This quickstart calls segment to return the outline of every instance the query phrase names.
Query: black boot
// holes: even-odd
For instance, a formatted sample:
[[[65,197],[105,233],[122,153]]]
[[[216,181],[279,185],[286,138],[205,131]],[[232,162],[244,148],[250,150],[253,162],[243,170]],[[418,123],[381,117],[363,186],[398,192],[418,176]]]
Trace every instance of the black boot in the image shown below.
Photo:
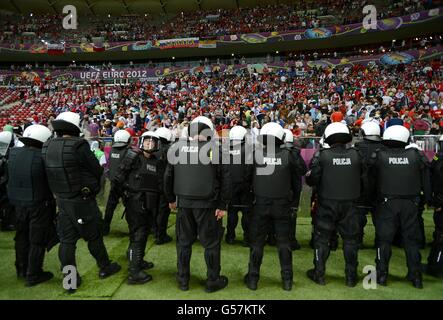
[[[49,272],[42,271],[41,273],[26,277],[26,285],[27,287],[31,287],[37,285],[37,284],[45,282],[53,278],[53,273]]]
[[[248,288],[252,290],[256,290],[258,281],[259,281],[260,269],[262,263],[263,255],[263,247],[261,246],[257,246],[253,245],[250,249],[250,255],[248,267],[248,272],[246,276],[245,277],[245,281]]]
[[[26,280],[27,286],[33,286],[42,282],[50,280],[54,275],[50,272],[44,272],[42,269],[45,251],[44,247],[32,244],[30,247],[29,252],[28,268],[27,271]]]
[[[176,279],[180,290],[185,291],[189,290],[190,268],[190,263],[192,251],[192,246],[188,247],[177,246],[177,267],[178,271],[176,275]]]
[[[121,267],[118,263],[114,262],[111,262],[106,266],[102,268],[100,268],[99,274],[99,278],[102,279],[104,279],[113,275],[114,274],[118,273],[121,269]]]
[[[260,277],[255,276],[251,276],[248,274],[247,273],[244,277],[244,282],[248,288],[249,289],[254,291],[257,290],[257,286],[259,278]]]
[[[208,293],[212,293],[220,290],[225,288],[228,284],[228,279],[227,277],[222,275],[218,279],[214,280],[207,280],[206,282],[206,286],[205,291]]]
[[[151,262],[143,260],[141,266],[142,269],[144,270],[148,270],[153,268],[154,266],[155,265]]]
[[[376,258],[377,280],[378,285],[386,286],[387,284],[388,273],[390,257],[392,252],[390,243],[382,242],[378,244],[378,248],[376,250],[377,257]]]
[[[163,234],[159,234],[156,239],[155,242],[156,245],[160,245],[168,243],[172,241],[173,239],[172,237],[165,233]]]
[[[291,272],[283,272],[282,270],[281,274],[282,278],[282,286],[283,290],[287,291],[291,291],[292,290],[293,280],[293,273]]]
[[[129,269],[128,284],[143,284],[148,282],[152,280],[152,276],[148,275],[142,269],[144,251],[140,244],[135,243],[130,246],[129,252]]]
[[[355,272],[347,272],[345,277],[346,279],[346,286],[351,287],[355,287],[357,285],[358,281],[357,273]]]
[[[345,271],[346,285],[349,287],[356,287],[358,280],[357,274],[358,260],[358,249],[361,242],[353,240],[347,239],[344,241],[343,250],[345,262]]]
[[[189,280],[185,280],[179,277],[178,272],[176,275],[176,280],[178,284],[179,289],[183,291],[188,291],[189,289]]]
[[[313,281],[320,285],[325,285],[326,283],[324,278],[326,262],[329,256],[330,250],[329,246],[325,244],[321,245],[320,239],[318,244],[316,244],[317,247],[314,251],[314,269],[308,270],[307,275]]]
[[[18,280],[19,279],[24,279],[26,278],[26,274],[27,266],[25,264],[19,263],[16,262],[15,264],[16,268],[16,272]]]
[[[323,275],[320,275],[317,271],[316,273],[315,269],[311,269],[307,271],[307,277],[316,283],[320,285],[325,285],[326,283]]]
[[[423,287],[422,279],[422,275],[421,272],[417,271],[418,272],[408,273],[407,279],[408,278],[412,283],[412,284],[415,288],[422,289]]]
[[[377,270],[377,284],[381,285],[382,286],[387,286],[388,271],[381,271]]]

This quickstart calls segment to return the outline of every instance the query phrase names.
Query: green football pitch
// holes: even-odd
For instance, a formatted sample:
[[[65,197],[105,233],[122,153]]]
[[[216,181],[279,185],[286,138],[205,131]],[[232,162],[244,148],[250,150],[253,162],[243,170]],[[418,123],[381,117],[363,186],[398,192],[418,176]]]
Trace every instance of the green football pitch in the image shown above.
[[[105,240],[111,259],[118,261],[123,267],[119,273],[105,280],[100,280],[95,262],[88,252],[86,244],[83,240],[78,241],[77,250],[78,268],[84,282],[74,295],[65,293],[62,287],[63,275],[60,270],[56,247],[46,255],[44,269],[54,273],[55,277],[50,281],[31,288],[25,287],[24,282],[16,278],[14,263],[15,258],[13,232],[0,232],[0,299],[135,299],[160,300],[175,299],[181,300],[202,299],[344,299],[362,300],[367,299],[443,299],[443,281],[424,275],[424,290],[415,289],[405,278],[407,272],[404,251],[394,247],[390,268],[389,286],[372,289],[364,289],[362,280],[355,288],[347,288],[344,283],[344,266],[342,249],[332,252],[327,265],[326,286],[318,286],[306,277],[306,271],[312,267],[313,251],[309,246],[311,227],[309,213],[309,189],[303,192],[298,222],[297,236],[303,248],[293,253],[294,271],[294,284],[291,292],[282,291],[277,251],[275,247],[266,246],[258,290],[250,291],[243,283],[243,276],[247,270],[249,250],[240,245],[242,234],[240,226],[237,231],[238,243],[232,246],[222,242],[222,274],[229,277],[229,285],[224,290],[210,294],[204,293],[204,281],[206,277],[206,266],[204,260],[202,246],[198,243],[194,244],[191,265],[190,291],[183,292],[178,289],[175,281],[176,263],[175,241],[161,246],[154,245],[150,235],[146,252],[146,259],[154,262],[155,266],[150,272],[154,280],[143,285],[130,285],[126,284],[127,272],[126,250],[128,245],[127,226],[124,220],[120,219],[122,212],[121,206],[116,210],[110,235]],[[373,242],[374,229],[370,219],[365,230],[364,248],[359,252],[359,271],[360,279],[364,278],[363,269],[365,265],[374,265],[375,251],[372,246]],[[432,212],[426,211],[424,215],[427,241],[431,240],[433,231]],[[171,214],[168,233],[175,238],[174,229],[175,215]],[[104,210],[105,197],[98,197],[99,205]],[[429,246],[422,253],[424,262],[429,252]]]

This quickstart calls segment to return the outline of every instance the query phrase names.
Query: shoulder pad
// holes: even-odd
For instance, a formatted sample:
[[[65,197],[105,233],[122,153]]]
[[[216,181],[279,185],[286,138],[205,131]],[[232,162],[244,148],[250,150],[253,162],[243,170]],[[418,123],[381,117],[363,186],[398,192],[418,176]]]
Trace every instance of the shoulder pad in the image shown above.
[[[88,141],[84,139],[78,138],[69,138],[74,142],[73,147],[75,149],[79,148],[81,145],[86,144],[88,145],[88,149],[90,149]]]

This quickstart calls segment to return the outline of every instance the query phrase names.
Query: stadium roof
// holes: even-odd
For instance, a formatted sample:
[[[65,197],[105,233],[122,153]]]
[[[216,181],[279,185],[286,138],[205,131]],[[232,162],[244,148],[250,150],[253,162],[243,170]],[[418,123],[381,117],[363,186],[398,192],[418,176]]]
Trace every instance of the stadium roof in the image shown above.
[[[77,9],[78,14],[106,15],[111,14],[111,15],[157,13],[175,13],[183,11],[209,10],[214,9],[234,9],[240,7],[252,7],[270,4],[292,3],[296,0],[0,0],[0,10],[4,10],[17,13],[24,14],[37,13],[35,14],[53,13],[62,14],[62,8],[66,5],[74,5]]]

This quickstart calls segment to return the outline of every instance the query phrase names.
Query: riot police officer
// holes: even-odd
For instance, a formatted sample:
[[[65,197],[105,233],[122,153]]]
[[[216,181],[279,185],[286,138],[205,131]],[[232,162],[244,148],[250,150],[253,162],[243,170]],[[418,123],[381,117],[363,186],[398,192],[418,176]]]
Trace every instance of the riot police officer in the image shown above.
[[[25,146],[21,148],[11,148],[8,163],[8,173],[9,177],[7,189],[9,201],[14,205],[17,218],[15,242],[17,275],[26,279],[26,286],[32,286],[50,280],[54,274],[42,270],[45,250],[52,241],[56,234],[54,222],[55,216],[55,201],[49,187],[41,152],[42,145],[51,137],[52,133],[47,127],[40,125],[31,125],[26,128],[20,140]]]
[[[230,145],[229,146],[229,150],[225,150],[229,153],[229,167],[231,179],[232,199],[227,212],[227,231],[225,241],[229,244],[234,244],[236,236],[235,232],[238,222],[238,214],[240,210],[242,213],[241,223],[243,231],[243,245],[248,247],[249,237],[248,231],[249,227],[249,216],[250,210],[249,187],[244,178],[247,164],[246,153],[246,145],[245,147],[247,130],[241,126],[235,126],[230,129],[229,136]]]
[[[383,143],[387,146],[372,155],[370,165],[371,171],[369,177],[374,179],[372,184],[376,186],[377,203],[376,214],[376,236],[378,240],[376,260],[377,274],[377,282],[381,285],[386,285],[387,281],[392,240],[399,226],[401,231],[408,269],[408,278],[416,288],[422,288],[421,257],[419,250],[420,240],[420,226],[418,218],[418,206],[420,199],[420,194],[423,190],[427,204],[431,202],[431,187],[428,164],[427,160],[422,152],[415,148],[405,149],[410,137],[409,130],[399,124],[387,128],[383,135]]]
[[[130,143],[131,136],[128,131],[124,130],[119,130],[115,132],[113,140],[114,141],[109,157],[109,179],[111,182],[111,186],[106,206],[104,218],[104,229],[103,231],[104,235],[108,235],[110,231],[110,227],[114,212],[117,206],[122,195],[122,191],[119,184],[112,182],[115,177],[118,168],[121,161],[125,156],[128,150]]]
[[[373,121],[369,121],[362,124],[361,129],[361,135],[363,139],[355,144],[355,146],[360,152],[363,157],[364,157],[365,163],[368,163],[372,154],[377,150],[383,148],[382,140],[380,136],[380,126],[377,122]],[[367,223],[367,216],[368,210],[371,214],[373,223],[375,226],[375,216],[374,214],[375,210],[374,203],[370,200],[374,200],[370,195],[366,193],[362,193],[361,197],[357,202],[357,210],[360,214],[361,219],[361,231],[360,248],[363,244],[364,228]],[[377,241],[375,239],[375,247]]]
[[[319,285],[326,285],[324,279],[326,264],[330,252],[329,241],[333,232],[338,231],[343,240],[343,248],[345,263],[346,286],[354,287],[357,283],[358,248],[360,236],[360,224],[361,220],[356,211],[354,203],[360,196],[362,188],[363,165],[361,156],[355,148],[345,146],[353,139],[348,127],[340,122],[335,122],[328,125],[324,133],[324,141],[331,147],[327,149],[322,149],[315,154],[309,171],[306,175],[306,182],[317,189],[318,197],[318,208],[315,214],[314,235],[314,269],[307,270],[307,276]]]
[[[15,230],[14,222],[15,218],[13,207],[8,199],[7,192],[7,188],[6,188],[8,179],[7,160],[9,155],[9,151],[14,145],[14,137],[12,132],[4,131],[0,133],[0,208],[1,230],[4,231],[11,231]]]
[[[148,262],[143,260],[149,233],[152,227],[154,217],[157,210],[160,190],[163,182],[160,170],[162,160],[156,156],[155,152],[159,151],[159,137],[153,132],[149,131],[142,134],[139,145],[139,150],[129,149],[119,166],[118,170],[113,180],[114,183],[122,186],[123,198],[125,209],[125,216],[128,224],[130,241],[127,254],[129,262],[128,273],[129,271],[128,284],[142,284],[152,280],[152,276],[143,271],[154,266],[152,262]]]
[[[88,142],[80,137],[80,118],[78,114],[71,112],[63,112],[53,121],[52,125],[57,136],[44,144],[42,152],[49,184],[51,191],[56,195],[57,205],[59,212],[57,224],[57,228],[60,240],[59,257],[62,267],[69,266],[77,267],[75,255],[77,241],[82,237],[88,244],[88,248],[91,254],[95,259],[99,268],[99,277],[103,279],[118,272],[122,268],[117,263],[111,262],[104,244],[102,232],[103,224],[102,217],[95,198],[101,187],[100,182],[103,170],[98,161],[90,149]],[[77,276],[77,285],[81,283],[81,278]]]
[[[253,209],[250,219],[250,254],[248,272],[244,278],[246,286],[252,290],[256,290],[259,279],[264,247],[267,234],[271,225],[273,226],[276,238],[276,244],[280,261],[282,284],[283,290],[292,290],[293,275],[292,251],[290,247],[290,231],[291,211],[294,201],[294,194],[299,191],[298,181],[307,171],[304,160],[292,150],[287,148],[283,145],[285,132],[279,124],[271,122],[265,124],[261,130],[258,139],[260,145],[256,148],[252,172],[247,172],[246,181],[251,184],[254,198]]]
[[[294,185],[294,189],[293,202],[291,206],[290,232],[290,246],[291,250],[298,250],[301,248],[296,238],[297,215],[300,199],[302,188],[302,176],[298,177],[297,176],[297,180]],[[294,137],[292,132],[288,129],[284,129],[285,134],[284,145],[285,147],[294,152],[297,159],[301,158],[300,150],[294,146]]]
[[[164,195],[163,188],[161,188],[161,192],[159,196],[159,201],[158,210],[154,219],[154,229],[155,243],[158,245],[164,244],[173,240],[167,233],[168,221],[170,213],[169,204]],[[162,161],[160,162],[161,166],[159,167],[160,173],[163,177],[166,167],[167,161],[167,153],[170,146],[173,140],[173,135],[171,131],[164,127],[156,129],[155,133],[159,136],[160,140],[160,148],[158,152],[158,156]]]
[[[314,240],[315,236],[314,229],[315,222],[317,209],[318,207],[318,196],[316,188],[313,186],[311,190],[311,198],[310,202],[311,204],[311,208],[310,212],[311,214],[311,226],[312,224],[311,238],[309,244],[312,249],[314,249]],[[338,237],[337,230],[335,230],[331,233],[331,237],[329,241],[329,246],[331,251],[336,251],[338,247]],[[319,143],[320,148],[325,149],[331,148],[328,144],[324,142],[324,136],[320,138]],[[313,158],[310,163],[309,166],[311,166]]]
[[[207,268],[206,292],[214,292],[227,286],[228,278],[220,275],[220,260],[221,242],[224,231],[221,218],[225,215],[225,211],[231,198],[229,167],[221,164],[221,153],[218,146],[213,140],[214,126],[210,119],[203,116],[199,116],[192,120],[188,128],[188,134],[189,140],[180,140],[171,146],[168,155],[168,163],[165,174],[165,193],[171,209],[178,208],[176,220],[177,254],[177,281],[180,289],[184,291],[189,290],[190,264],[193,242],[198,238],[205,250],[204,254]]]
[[[433,197],[434,213],[433,218],[435,226],[434,239],[428,258],[428,263],[425,269],[427,274],[437,277],[443,277],[443,209],[442,211],[443,203],[443,135],[441,135],[439,139],[439,152],[435,155],[431,164],[431,178],[433,190]]]

